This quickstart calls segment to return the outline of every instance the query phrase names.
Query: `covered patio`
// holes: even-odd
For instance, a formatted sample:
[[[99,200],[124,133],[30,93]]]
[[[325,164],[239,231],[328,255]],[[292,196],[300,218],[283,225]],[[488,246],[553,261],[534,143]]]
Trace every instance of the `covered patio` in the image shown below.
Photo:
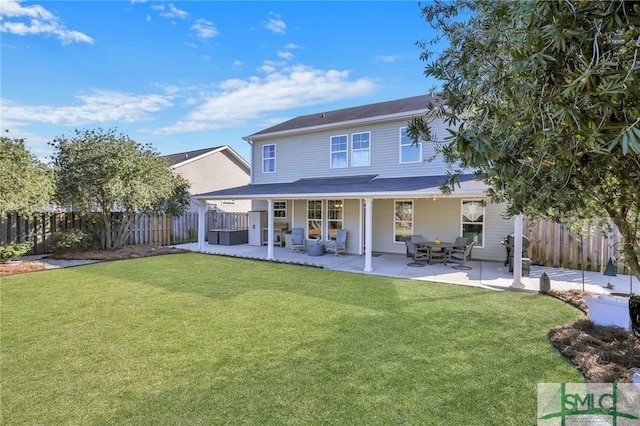
[[[400,278],[473,286],[496,290],[510,290],[539,291],[540,277],[545,271],[551,281],[551,288],[557,290],[582,290],[584,285],[584,290],[593,293],[628,293],[631,285],[634,293],[640,292],[640,284],[636,278],[625,275],[614,277],[607,277],[600,273],[538,266],[532,265],[529,277],[521,277],[522,286],[514,284],[514,276],[503,262],[472,260],[466,263],[472,269],[464,270],[454,269],[451,265],[435,264],[418,267],[408,265],[413,260],[404,255],[384,253],[372,253],[373,271],[364,272],[365,256],[359,255],[344,255],[338,258],[327,253],[323,256],[310,256],[306,253],[295,253],[290,248],[272,247],[273,259],[268,258],[268,246],[253,246],[246,244],[228,246],[204,244],[200,250],[197,242],[175,246],[191,251],[226,256],[299,265],[353,273],[362,273]],[[605,288],[609,282],[613,285],[613,289]]]

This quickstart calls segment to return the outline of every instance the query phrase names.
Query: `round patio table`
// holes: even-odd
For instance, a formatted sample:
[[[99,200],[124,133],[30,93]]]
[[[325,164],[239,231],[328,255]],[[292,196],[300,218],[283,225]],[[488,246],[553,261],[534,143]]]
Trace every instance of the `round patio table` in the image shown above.
[[[443,252],[442,260],[438,260],[438,262],[442,262],[446,267],[448,259],[450,260],[451,249],[456,245],[450,242],[441,242],[437,243],[434,241],[423,241],[415,243],[416,247],[416,250],[421,249],[428,248],[430,252],[428,263],[431,264],[433,259],[432,255],[435,248],[441,248]]]

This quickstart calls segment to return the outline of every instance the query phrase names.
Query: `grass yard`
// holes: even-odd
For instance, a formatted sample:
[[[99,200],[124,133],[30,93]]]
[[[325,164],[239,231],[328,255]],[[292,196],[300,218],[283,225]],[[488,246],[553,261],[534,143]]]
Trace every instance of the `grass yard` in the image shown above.
[[[582,316],[579,311],[550,297],[345,273],[273,263],[195,254],[176,254],[31,273],[1,279],[1,420],[3,424],[97,424],[138,425],[181,424],[331,425],[536,424],[536,384],[583,381],[581,374],[552,347],[547,336],[549,329]]]

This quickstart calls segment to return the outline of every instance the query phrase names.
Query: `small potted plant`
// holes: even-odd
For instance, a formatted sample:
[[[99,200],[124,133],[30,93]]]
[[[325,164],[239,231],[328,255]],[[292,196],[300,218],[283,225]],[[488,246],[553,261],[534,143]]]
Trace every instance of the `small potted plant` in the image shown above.
[[[23,242],[25,243],[12,244],[5,246],[0,246],[0,263],[16,263],[16,260],[22,256],[28,253],[31,248],[31,243],[27,242]]]

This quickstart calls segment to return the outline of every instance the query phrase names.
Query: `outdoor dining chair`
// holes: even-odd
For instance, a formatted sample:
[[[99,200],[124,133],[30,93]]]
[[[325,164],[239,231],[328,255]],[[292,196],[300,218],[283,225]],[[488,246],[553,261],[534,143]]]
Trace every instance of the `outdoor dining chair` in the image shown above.
[[[466,246],[462,252],[458,251],[451,251],[449,258],[450,262],[457,264],[452,267],[455,269],[463,269],[468,270],[472,269],[470,266],[466,265],[466,261],[471,259],[471,252],[475,243],[473,241],[466,245]]]

